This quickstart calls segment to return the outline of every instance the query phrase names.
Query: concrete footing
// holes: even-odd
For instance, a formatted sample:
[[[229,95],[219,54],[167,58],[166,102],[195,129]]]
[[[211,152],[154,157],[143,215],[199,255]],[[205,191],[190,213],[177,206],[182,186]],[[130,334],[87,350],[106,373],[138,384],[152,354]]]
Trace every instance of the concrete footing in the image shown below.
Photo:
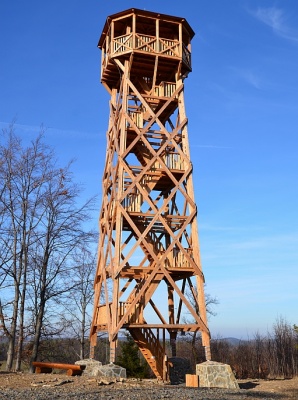
[[[93,359],[86,359],[75,362],[75,364],[80,365],[85,365],[86,367],[84,371],[83,370],[83,375],[85,375],[95,377],[116,378],[120,379],[121,378],[126,378],[126,369],[120,366],[118,366],[112,363],[104,365],[99,361],[97,361]]]
[[[196,373],[199,377],[199,387],[217,388],[239,389],[239,386],[233,373],[229,365],[216,362],[212,361],[208,361],[196,365]]]

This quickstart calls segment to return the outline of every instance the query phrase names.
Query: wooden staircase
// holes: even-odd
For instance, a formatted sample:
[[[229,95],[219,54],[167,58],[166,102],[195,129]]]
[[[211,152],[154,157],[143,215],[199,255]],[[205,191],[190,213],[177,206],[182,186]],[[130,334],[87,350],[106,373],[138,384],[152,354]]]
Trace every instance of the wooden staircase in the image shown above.
[[[169,377],[168,376],[168,366],[165,360],[166,353],[151,329],[147,327],[143,328],[129,328],[129,331],[135,342],[138,346],[141,352],[155,375],[159,380],[167,381]]]

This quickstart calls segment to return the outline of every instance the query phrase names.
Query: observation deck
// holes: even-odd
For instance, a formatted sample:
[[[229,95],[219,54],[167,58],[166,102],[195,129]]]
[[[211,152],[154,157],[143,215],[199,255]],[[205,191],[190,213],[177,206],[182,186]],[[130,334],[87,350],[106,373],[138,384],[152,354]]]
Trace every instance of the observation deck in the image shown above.
[[[171,70],[174,74],[180,71],[180,75],[185,77],[191,70],[191,47],[190,42],[194,35],[193,30],[185,19],[147,11],[132,8],[122,12],[109,16],[106,21],[102,34],[98,43],[98,47],[102,50],[101,69],[101,81],[111,89],[119,86],[119,71],[114,59],[118,59],[122,62],[126,59],[133,59],[130,72],[131,75],[152,76],[154,70],[158,67],[158,75],[157,80],[160,82],[168,79]]]

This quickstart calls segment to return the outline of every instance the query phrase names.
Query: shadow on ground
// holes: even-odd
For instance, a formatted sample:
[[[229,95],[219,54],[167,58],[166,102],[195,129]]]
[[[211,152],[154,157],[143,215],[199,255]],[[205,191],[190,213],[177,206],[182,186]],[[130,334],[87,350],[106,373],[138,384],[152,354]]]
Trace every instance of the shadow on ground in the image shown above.
[[[258,386],[259,384],[255,382],[249,381],[250,382],[239,383],[239,385],[240,389],[252,389]]]

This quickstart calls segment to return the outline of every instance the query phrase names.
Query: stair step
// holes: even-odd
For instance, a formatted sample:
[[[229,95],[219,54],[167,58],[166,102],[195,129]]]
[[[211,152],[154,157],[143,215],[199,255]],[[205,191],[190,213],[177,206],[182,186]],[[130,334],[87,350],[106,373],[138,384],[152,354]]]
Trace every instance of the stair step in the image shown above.
[[[131,329],[130,332],[135,341],[144,357],[151,368],[155,375],[159,379],[163,379],[164,372],[163,369],[163,351],[157,339],[150,328],[143,328],[147,334],[147,335],[140,329]]]

